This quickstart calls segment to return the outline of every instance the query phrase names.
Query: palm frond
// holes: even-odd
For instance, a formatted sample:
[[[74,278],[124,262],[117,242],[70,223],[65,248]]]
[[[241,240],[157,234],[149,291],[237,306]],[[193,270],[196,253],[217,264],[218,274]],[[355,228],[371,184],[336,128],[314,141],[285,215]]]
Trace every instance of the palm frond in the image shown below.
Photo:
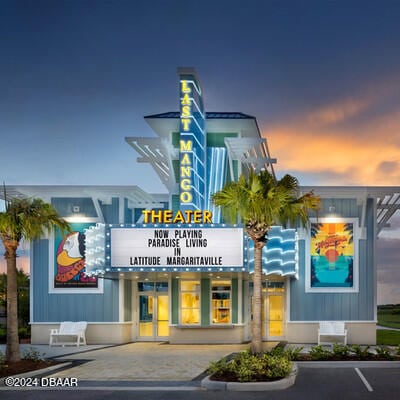
[[[282,179],[277,181],[268,171],[262,171],[258,174],[251,172],[248,177],[241,175],[237,182],[229,182],[223,189],[212,196],[212,200],[216,206],[221,206],[223,217],[228,218],[230,222],[237,221],[238,217],[241,221],[247,225],[252,225],[255,221],[264,226],[270,226],[276,224],[280,224],[284,225],[289,224],[296,225],[298,221],[304,226],[308,223],[308,214],[310,210],[318,210],[320,205],[320,199],[311,192],[299,197],[298,196],[299,187],[297,178],[290,175],[285,175]]]
[[[62,218],[59,215],[52,205],[46,203],[40,199],[21,198],[13,198],[8,202],[8,206],[5,212],[0,213],[0,234],[1,238],[7,238],[15,241],[20,242],[22,238],[29,240],[37,239],[50,231],[55,227],[59,229],[63,232],[70,231],[69,224]]]

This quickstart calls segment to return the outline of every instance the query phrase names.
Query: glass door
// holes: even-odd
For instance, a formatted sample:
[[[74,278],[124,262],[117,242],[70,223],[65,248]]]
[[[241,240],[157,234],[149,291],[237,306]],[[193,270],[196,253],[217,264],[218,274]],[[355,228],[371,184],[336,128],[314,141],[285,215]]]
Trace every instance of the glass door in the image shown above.
[[[275,337],[283,337],[283,321],[284,301],[283,296],[279,294],[275,295],[270,295],[267,297],[268,307],[268,338]]]
[[[285,287],[283,281],[269,281],[267,282],[263,282],[262,287],[262,300],[261,304],[262,306],[262,336],[264,340],[272,340],[283,339],[285,334]],[[252,293],[252,286],[250,286],[250,290]],[[253,306],[253,296],[252,298],[252,308]]]
[[[139,337],[146,338],[153,338],[153,326],[154,304],[154,296],[147,294],[140,294],[139,297]]]
[[[156,331],[157,329],[156,336],[159,337],[169,337],[169,314],[168,295],[164,295],[158,294],[157,297],[157,322]]]
[[[165,340],[169,335],[169,307],[168,284],[167,282],[144,282],[146,283],[139,282],[138,285],[139,292],[138,303],[139,310],[138,315],[139,320],[138,323],[139,327],[138,338],[140,340]]]

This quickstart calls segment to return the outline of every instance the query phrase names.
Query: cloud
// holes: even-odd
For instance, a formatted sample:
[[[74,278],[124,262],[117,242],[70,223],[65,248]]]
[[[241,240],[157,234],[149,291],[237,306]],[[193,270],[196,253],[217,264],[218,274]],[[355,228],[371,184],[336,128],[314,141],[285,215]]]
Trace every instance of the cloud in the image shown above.
[[[333,185],[398,185],[400,181],[400,112],[388,106],[389,101],[394,95],[394,89],[386,82],[374,90],[370,88],[357,98],[344,98],[297,114],[262,127],[262,132],[267,138],[272,156],[278,159],[277,170],[296,171],[302,176],[306,175],[314,184]],[[400,91],[400,80],[394,80],[394,87]],[[306,184],[301,179],[300,184]]]
[[[357,115],[369,108],[373,102],[373,98],[367,99],[363,99],[361,100],[349,98],[327,106],[322,107],[312,111],[306,115],[305,119],[308,124],[319,127],[329,125],[333,125],[347,120],[352,117]]]
[[[400,170],[399,165],[400,167],[400,163],[397,161],[384,161],[380,163],[377,168],[377,172],[383,174],[391,174],[396,173]]]

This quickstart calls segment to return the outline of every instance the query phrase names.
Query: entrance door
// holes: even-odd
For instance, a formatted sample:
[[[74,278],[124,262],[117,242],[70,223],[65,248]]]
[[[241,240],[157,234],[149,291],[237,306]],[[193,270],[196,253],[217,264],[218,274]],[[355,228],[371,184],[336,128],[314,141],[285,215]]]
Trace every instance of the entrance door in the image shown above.
[[[153,326],[154,304],[154,296],[149,294],[140,294],[139,297],[139,337],[146,338],[153,338]]]
[[[164,295],[158,294],[157,297],[157,311],[156,334],[157,337],[169,337],[169,315],[168,308],[169,310],[168,299],[168,295]]]
[[[267,324],[268,334],[268,338],[280,338],[284,336],[283,329],[283,322],[284,300],[283,295],[279,294],[273,295],[268,295],[267,299],[267,310],[268,308],[267,318],[268,326]]]
[[[283,338],[284,334],[284,318],[283,320],[284,312],[284,299],[282,294],[271,294],[263,293],[262,304],[262,335],[265,340],[269,340],[277,338]]]
[[[166,286],[161,286],[157,283],[154,290],[150,292],[140,292],[138,300],[139,311],[138,315],[139,319],[139,324],[138,340],[165,340],[169,335],[169,299],[168,294],[162,291],[158,292],[156,288],[163,288]]]

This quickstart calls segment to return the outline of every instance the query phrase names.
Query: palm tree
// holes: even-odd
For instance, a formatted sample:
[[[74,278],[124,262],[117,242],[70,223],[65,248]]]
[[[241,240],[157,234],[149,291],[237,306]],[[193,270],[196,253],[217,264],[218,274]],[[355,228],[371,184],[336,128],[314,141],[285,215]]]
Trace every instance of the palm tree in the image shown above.
[[[56,227],[63,231],[70,231],[69,224],[60,217],[57,212],[50,204],[46,203],[39,199],[17,198],[7,199],[5,194],[6,207],[5,211],[0,212],[0,236],[5,248],[5,255],[7,266],[7,336],[6,355],[7,361],[12,362],[20,360],[19,343],[18,337],[17,272],[16,264],[17,250],[22,239],[29,241],[40,238],[42,235]]]
[[[309,210],[317,210],[320,205],[320,198],[310,191],[299,198],[299,185],[296,178],[286,174],[280,181],[267,171],[262,171],[258,174],[251,172],[248,177],[241,175],[238,181],[229,183],[220,191],[211,196],[215,206],[221,206],[224,217],[233,222],[237,222],[239,218],[244,224],[247,235],[253,240],[254,244],[253,307],[253,329],[251,345],[251,353],[259,353],[263,351],[262,342],[261,304],[262,280],[262,250],[268,239],[268,233],[272,225],[285,225],[290,224],[295,227],[298,223],[305,227],[309,220],[308,214]]]

